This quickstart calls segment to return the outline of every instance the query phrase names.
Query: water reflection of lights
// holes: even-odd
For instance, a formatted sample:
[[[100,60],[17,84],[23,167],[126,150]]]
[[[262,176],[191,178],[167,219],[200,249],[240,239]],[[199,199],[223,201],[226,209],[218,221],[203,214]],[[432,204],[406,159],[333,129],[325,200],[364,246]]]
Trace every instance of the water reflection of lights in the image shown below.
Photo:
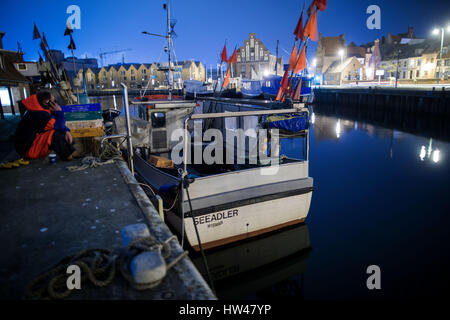
[[[421,149],[419,157],[420,157],[421,161],[423,161],[425,157],[426,153],[426,151],[425,146],[422,146]]]
[[[314,111],[311,115],[311,124],[314,124],[315,122],[315,116]]]
[[[337,138],[339,138],[341,133],[341,126],[340,119],[339,119],[336,125],[336,134]]]
[[[435,149],[433,152],[432,142],[433,143],[432,139],[430,138],[428,146],[428,148],[424,147],[426,146],[421,146],[419,157],[421,161],[424,161],[425,157],[432,160],[434,163],[438,163],[440,160],[440,151],[439,149]]]
[[[435,163],[439,162],[440,158],[440,151],[437,149],[433,151],[432,159]]]

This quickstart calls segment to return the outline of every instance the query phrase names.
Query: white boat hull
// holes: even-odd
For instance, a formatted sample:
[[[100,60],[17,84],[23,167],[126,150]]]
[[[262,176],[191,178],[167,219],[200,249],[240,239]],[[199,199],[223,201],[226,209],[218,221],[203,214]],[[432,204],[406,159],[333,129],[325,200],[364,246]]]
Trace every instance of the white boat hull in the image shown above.
[[[195,220],[203,249],[208,249],[273,231],[292,225],[304,222],[307,216],[311,201],[312,191],[306,193],[297,195],[270,200],[197,216],[184,218],[185,230],[186,237],[189,243],[195,250],[199,250],[198,242],[194,225]],[[179,216],[173,213],[168,213],[166,219],[181,232],[181,220]]]

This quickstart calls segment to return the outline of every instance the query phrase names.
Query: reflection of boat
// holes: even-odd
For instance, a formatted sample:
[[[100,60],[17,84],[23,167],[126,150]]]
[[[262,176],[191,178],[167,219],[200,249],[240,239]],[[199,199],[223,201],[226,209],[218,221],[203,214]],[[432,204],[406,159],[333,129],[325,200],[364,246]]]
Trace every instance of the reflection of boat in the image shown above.
[[[306,224],[302,224],[275,233],[224,248],[208,252],[207,259],[210,273],[216,289],[218,297],[222,299],[235,299],[257,294],[267,288],[274,286],[278,287],[287,281],[291,286],[295,276],[304,273],[307,259],[311,248],[308,228]],[[205,268],[201,256],[191,256],[193,262],[201,273],[206,276]],[[298,283],[293,285],[299,291],[303,290]]]
[[[203,249],[211,248],[251,237],[303,222],[308,214],[313,188],[313,180],[308,175],[308,129],[304,128],[298,135],[303,144],[302,154],[298,159],[282,157],[274,145],[276,138],[258,139],[260,132],[258,119],[265,114],[300,113],[309,113],[301,104],[297,105],[298,109],[269,109],[265,107],[231,103],[217,99],[203,101],[203,110],[214,110],[214,113],[202,113],[192,114],[193,108],[196,104],[182,101],[176,102],[155,103],[155,108],[139,111],[150,124],[150,149],[135,156],[135,167],[137,172],[165,200],[165,207],[172,210],[165,212],[165,220],[186,237],[192,247],[198,251],[199,244],[196,234],[198,228]],[[200,163],[189,164],[184,153],[180,163],[173,163],[169,158],[177,142],[170,139],[176,130],[183,127],[183,118],[185,127],[188,122],[190,131],[185,131],[185,142],[195,151],[199,147],[201,155],[210,145],[201,142],[197,143],[194,137],[193,125],[203,123],[204,129],[213,128],[219,130],[225,139],[221,147],[224,155],[232,154],[231,164],[228,157],[220,159],[219,163],[207,164],[204,159],[200,159]],[[240,138],[249,141],[243,149],[235,145],[234,138],[226,139],[229,132],[247,132]],[[187,177],[189,184],[188,193],[181,188],[182,177]],[[267,102],[272,108],[281,103]],[[159,161],[170,165],[156,167]],[[261,155],[266,156],[267,163],[262,162]],[[269,165],[275,161],[276,165]]]

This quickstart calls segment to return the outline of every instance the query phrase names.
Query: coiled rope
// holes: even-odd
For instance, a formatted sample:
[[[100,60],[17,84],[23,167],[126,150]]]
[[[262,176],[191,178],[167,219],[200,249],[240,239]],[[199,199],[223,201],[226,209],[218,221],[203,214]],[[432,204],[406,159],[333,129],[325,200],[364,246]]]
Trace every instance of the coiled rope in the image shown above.
[[[71,172],[82,171],[89,168],[95,168],[106,164],[110,164],[114,162],[114,160],[123,160],[122,155],[120,148],[113,143],[109,141],[103,141],[101,148],[101,152],[99,157],[87,156],[82,159],[81,165],[77,166],[70,166],[66,168]]]
[[[116,270],[119,269],[121,274],[130,285],[137,290],[143,290],[153,288],[160,284],[163,279],[148,283],[136,283],[131,275],[130,264],[134,257],[146,251],[160,251],[163,258],[166,262],[166,270],[169,270],[189,253],[185,251],[167,263],[167,259],[171,256],[171,252],[170,241],[176,239],[174,235],[162,243],[156,241],[154,237],[150,236],[131,241],[122,253],[117,254],[107,249],[99,248],[84,250],[77,254],[69,256],[60,261],[56,266],[45,272],[30,282],[25,293],[25,298],[30,299],[62,299],[68,297],[73,290],[67,289],[67,268],[72,265],[78,265],[82,271],[81,276],[82,283],[87,280],[96,287],[104,287],[112,283],[116,274]]]

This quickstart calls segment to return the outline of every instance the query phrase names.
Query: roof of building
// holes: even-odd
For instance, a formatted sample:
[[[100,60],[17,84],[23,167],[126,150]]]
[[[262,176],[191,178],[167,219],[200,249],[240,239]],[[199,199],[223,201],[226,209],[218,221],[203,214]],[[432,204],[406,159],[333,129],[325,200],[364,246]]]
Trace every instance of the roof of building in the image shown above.
[[[24,83],[29,82],[27,78],[20,73],[16,68],[14,64],[18,62],[23,62],[22,54],[16,51],[12,51],[0,49],[0,57],[3,61],[4,68],[0,68],[0,83]]]
[[[339,73],[343,72],[346,67],[351,63],[353,62],[357,63],[356,62],[360,64],[356,57],[352,56],[347,58],[341,63],[340,61],[336,61],[331,64],[326,73]]]

